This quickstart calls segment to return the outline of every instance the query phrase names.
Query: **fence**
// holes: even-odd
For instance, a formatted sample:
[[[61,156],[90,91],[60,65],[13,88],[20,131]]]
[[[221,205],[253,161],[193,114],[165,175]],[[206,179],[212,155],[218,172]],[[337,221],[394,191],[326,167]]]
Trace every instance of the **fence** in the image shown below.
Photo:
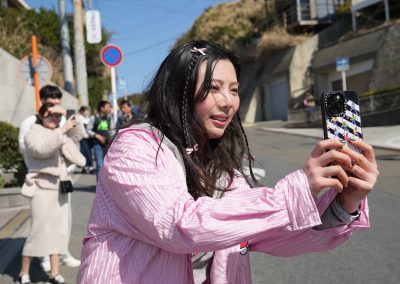
[[[332,18],[334,17],[336,8],[340,6],[340,2],[336,2],[329,0],[322,1],[322,0],[310,3],[309,1],[288,0],[277,4],[277,8],[279,16],[282,20],[285,26],[293,26],[297,25],[303,21],[316,21],[319,23],[331,22]]]
[[[319,105],[318,107],[313,107],[304,109],[296,110],[288,110],[287,114],[289,123],[290,122],[309,122],[314,121],[321,120],[321,113]]]
[[[361,113],[365,115],[365,114],[369,114],[374,112],[387,111],[398,108],[400,107],[400,92],[398,93],[387,93],[365,97],[361,97],[359,101]],[[287,114],[289,122],[298,123],[310,122],[315,121],[322,120],[321,115],[320,106],[315,107],[297,110],[288,110]]]

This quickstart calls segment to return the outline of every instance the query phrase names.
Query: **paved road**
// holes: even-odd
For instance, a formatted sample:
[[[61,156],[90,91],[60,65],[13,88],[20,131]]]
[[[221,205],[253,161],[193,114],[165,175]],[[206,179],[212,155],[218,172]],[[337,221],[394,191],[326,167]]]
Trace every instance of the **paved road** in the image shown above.
[[[286,283],[383,283],[400,283],[400,242],[398,236],[400,236],[400,223],[399,219],[400,213],[400,152],[381,150],[376,151],[380,174],[375,190],[369,195],[369,202],[371,214],[371,228],[367,230],[356,232],[349,241],[342,246],[330,252],[305,255],[289,258],[279,258],[261,254],[253,254],[251,258],[252,264],[253,283],[281,284]],[[273,186],[275,182],[292,170],[300,168],[317,140],[310,138],[281,134],[272,133],[251,129],[247,130],[252,149],[257,159],[266,169],[267,177],[261,181],[268,186]]]
[[[326,283],[361,283],[365,284],[374,283],[400,283],[400,242],[398,238],[400,234],[400,192],[399,188],[400,180],[400,152],[377,150],[377,156],[381,174],[376,189],[370,196],[371,219],[372,225],[371,229],[358,232],[344,245],[334,251],[288,258],[279,258],[261,254],[252,254],[251,259],[252,263],[253,283]],[[315,139],[289,135],[272,133],[253,129],[247,129],[252,149],[259,163],[256,167],[264,166],[267,177],[260,180],[268,186],[273,186],[275,182],[291,171],[300,168],[316,141]],[[86,229],[86,225],[94,195],[94,180],[93,176],[86,175],[79,178],[76,190],[73,194],[73,231],[71,243],[71,251],[75,257],[80,255],[81,241]],[[12,283],[10,275],[18,274],[20,257],[16,257],[5,275],[0,279],[0,283]],[[75,279],[78,269],[61,266],[61,272],[69,283],[75,283]],[[38,264],[36,261],[31,269],[33,283],[41,283],[45,276],[38,269]]]

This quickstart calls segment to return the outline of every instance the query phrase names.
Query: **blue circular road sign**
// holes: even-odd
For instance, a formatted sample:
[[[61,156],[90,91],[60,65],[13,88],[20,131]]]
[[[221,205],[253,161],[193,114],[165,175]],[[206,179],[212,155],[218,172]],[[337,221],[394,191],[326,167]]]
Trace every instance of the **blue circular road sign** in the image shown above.
[[[118,46],[114,45],[106,45],[101,51],[101,59],[104,64],[110,67],[115,67],[119,65],[122,62],[123,56],[121,49]]]

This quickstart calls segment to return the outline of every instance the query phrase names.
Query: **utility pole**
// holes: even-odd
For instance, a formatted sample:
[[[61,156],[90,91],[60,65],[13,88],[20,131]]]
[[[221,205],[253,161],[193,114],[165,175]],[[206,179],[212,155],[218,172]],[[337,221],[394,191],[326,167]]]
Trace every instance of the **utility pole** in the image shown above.
[[[270,26],[275,25],[278,23],[278,18],[276,8],[276,0],[264,0],[264,8],[268,23]]]
[[[74,0],[74,52],[75,64],[76,78],[77,92],[80,100],[80,104],[87,106],[89,105],[88,98],[87,74],[86,61],[84,40],[83,31],[83,21],[82,0]]]
[[[60,33],[61,37],[61,46],[63,63],[64,83],[64,89],[71,94],[74,94],[74,84],[73,69],[73,65],[71,55],[70,42],[68,24],[66,15],[65,10],[65,0],[59,0],[59,13],[61,25],[61,29]]]

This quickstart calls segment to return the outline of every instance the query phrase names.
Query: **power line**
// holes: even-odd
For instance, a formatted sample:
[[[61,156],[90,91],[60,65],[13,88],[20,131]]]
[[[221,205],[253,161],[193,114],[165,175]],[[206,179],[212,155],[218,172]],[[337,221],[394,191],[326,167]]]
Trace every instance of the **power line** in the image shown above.
[[[171,40],[175,39],[180,35],[176,35],[173,37],[171,37],[167,39],[161,41],[145,47],[129,52],[125,53],[125,56],[129,56],[130,55],[139,53],[148,49],[150,49],[156,47],[165,43]]]

